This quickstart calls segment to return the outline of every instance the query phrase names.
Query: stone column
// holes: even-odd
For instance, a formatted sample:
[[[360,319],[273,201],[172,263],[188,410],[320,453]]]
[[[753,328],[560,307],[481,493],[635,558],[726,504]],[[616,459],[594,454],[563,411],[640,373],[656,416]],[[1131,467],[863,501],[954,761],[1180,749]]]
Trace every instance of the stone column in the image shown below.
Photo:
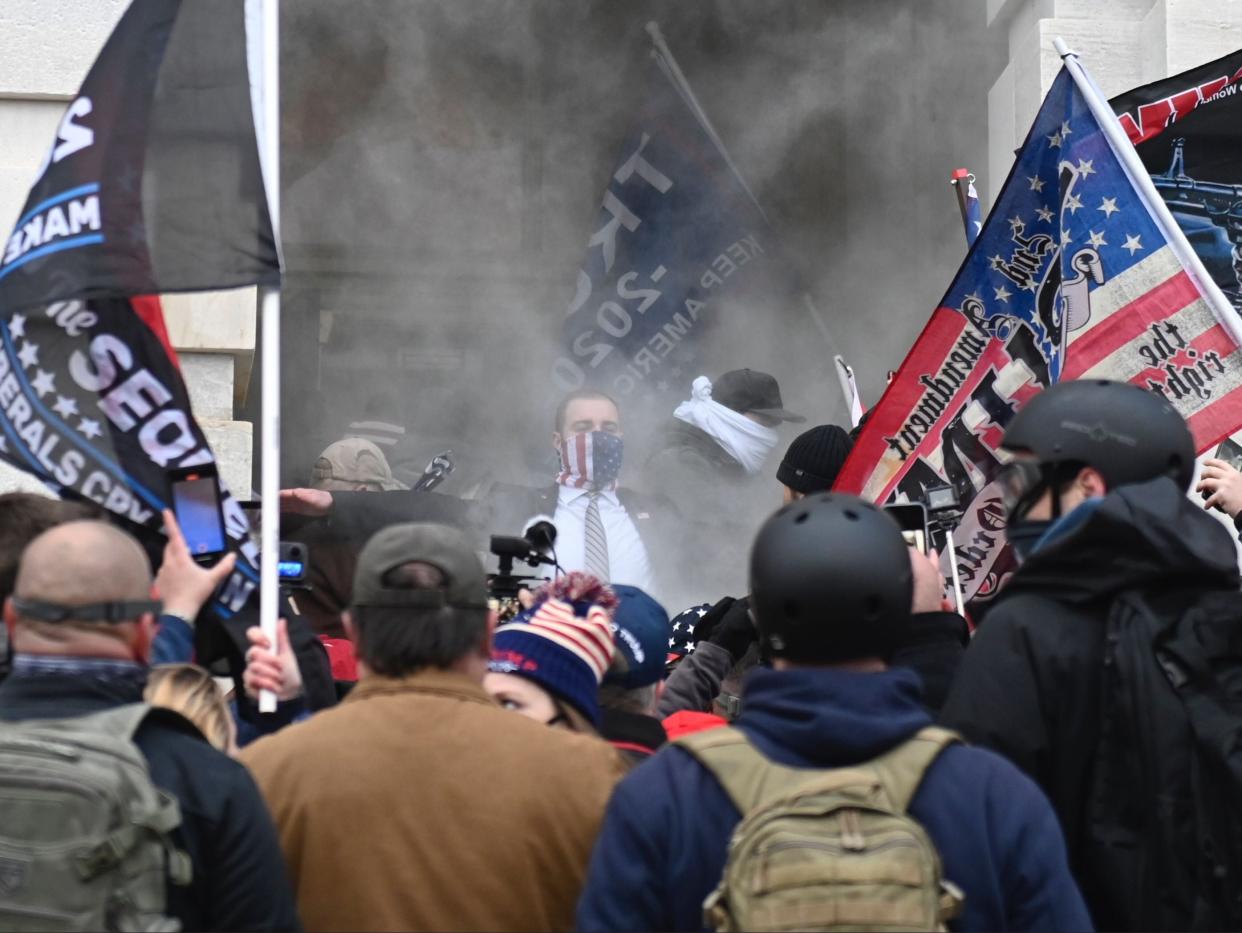
[[[1058,35],[1072,47],[1108,97],[1199,65],[1242,47],[1242,4],[1233,0],[987,0],[988,28],[997,39],[1008,43],[1009,63],[989,91],[989,176],[994,190],[987,192],[988,203],[994,200],[1044,96],[1062,65],[1052,43]]]

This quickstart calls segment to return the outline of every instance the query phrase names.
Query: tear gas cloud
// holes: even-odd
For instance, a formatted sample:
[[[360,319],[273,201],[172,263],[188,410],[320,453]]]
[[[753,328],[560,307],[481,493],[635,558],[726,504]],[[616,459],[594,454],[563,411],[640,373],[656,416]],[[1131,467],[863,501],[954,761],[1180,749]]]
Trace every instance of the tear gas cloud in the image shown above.
[[[986,200],[987,93],[1004,55],[986,35],[983,0],[707,0],[685,3],[540,0],[300,0],[282,7],[283,235],[288,267],[284,359],[285,482],[303,482],[312,459],[348,422],[368,415],[407,426],[424,461],[447,445],[457,450],[459,470],[444,491],[462,493],[487,480],[533,483],[549,479],[551,417],[557,394],[547,374],[602,197],[653,73],[644,23],[656,19],[694,91],[769,218],[796,280],[806,284],[833,342],[824,341],[795,295],[741,294],[725,309],[728,337],[713,344],[708,375],[743,366],[768,370],[778,377],[787,407],[806,413],[811,424],[848,418],[830,358],[839,351],[856,367],[865,405],[875,401],[950,281],[966,249],[948,173],[961,164],[974,169]],[[656,424],[626,416],[627,462],[639,457]]]

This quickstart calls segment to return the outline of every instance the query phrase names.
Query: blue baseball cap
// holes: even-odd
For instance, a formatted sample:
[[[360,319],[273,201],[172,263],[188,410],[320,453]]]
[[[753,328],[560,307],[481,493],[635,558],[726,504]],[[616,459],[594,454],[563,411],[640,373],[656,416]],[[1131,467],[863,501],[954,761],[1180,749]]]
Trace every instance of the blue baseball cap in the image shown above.
[[[614,638],[618,654],[625,662],[625,670],[609,669],[603,682],[627,689],[637,689],[662,681],[666,674],[666,660],[671,632],[670,618],[664,607],[644,591],[636,587],[623,585],[612,585],[612,589],[620,600],[613,617]]]

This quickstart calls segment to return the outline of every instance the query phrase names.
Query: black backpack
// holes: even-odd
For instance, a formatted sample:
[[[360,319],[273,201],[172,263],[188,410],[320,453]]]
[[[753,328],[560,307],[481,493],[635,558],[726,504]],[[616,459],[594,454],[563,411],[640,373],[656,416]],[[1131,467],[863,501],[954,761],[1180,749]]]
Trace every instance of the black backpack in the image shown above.
[[[1126,913],[1116,918],[1095,917],[1097,923],[1133,929],[1242,929],[1242,595],[1238,591],[1169,589],[1155,593],[1126,593],[1112,602],[1107,621],[1101,689],[1101,731],[1092,774],[1082,873],[1083,886]]]

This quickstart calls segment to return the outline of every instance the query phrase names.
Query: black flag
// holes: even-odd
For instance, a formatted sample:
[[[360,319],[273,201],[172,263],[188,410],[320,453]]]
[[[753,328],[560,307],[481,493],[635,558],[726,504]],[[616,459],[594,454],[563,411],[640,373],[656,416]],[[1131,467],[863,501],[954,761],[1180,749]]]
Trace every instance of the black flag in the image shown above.
[[[0,456],[62,493],[94,501],[139,530],[160,531],[161,509],[171,506],[169,470],[213,464],[214,457],[193,415],[175,357],[164,343],[156,293],[278,284],[281,270],[263,181],[250,76],[259,63],[248,61],[247,0],[134,0],[113,32],[62,119],[15,229],[0,251]],[[236,570],[212,604],[222,618],[236,614],[256,586],[258,554],[240,505],[221,489],[229,546],[240,554]]]
[[[1242,50],[1180,74],[1136,89],[1109,101],[1173,216],[1216,283],[1235,306],[1242,311]]]
[[[224,288],[279,281],[279,262],[262,179],[247,61],[245,2],[241,0],[213,0],[209,3],[168,0],[135,0],[120,20],[63,117],[19,219],[0,256],[0,309],[6,312],[68,298],[84,299]]]

